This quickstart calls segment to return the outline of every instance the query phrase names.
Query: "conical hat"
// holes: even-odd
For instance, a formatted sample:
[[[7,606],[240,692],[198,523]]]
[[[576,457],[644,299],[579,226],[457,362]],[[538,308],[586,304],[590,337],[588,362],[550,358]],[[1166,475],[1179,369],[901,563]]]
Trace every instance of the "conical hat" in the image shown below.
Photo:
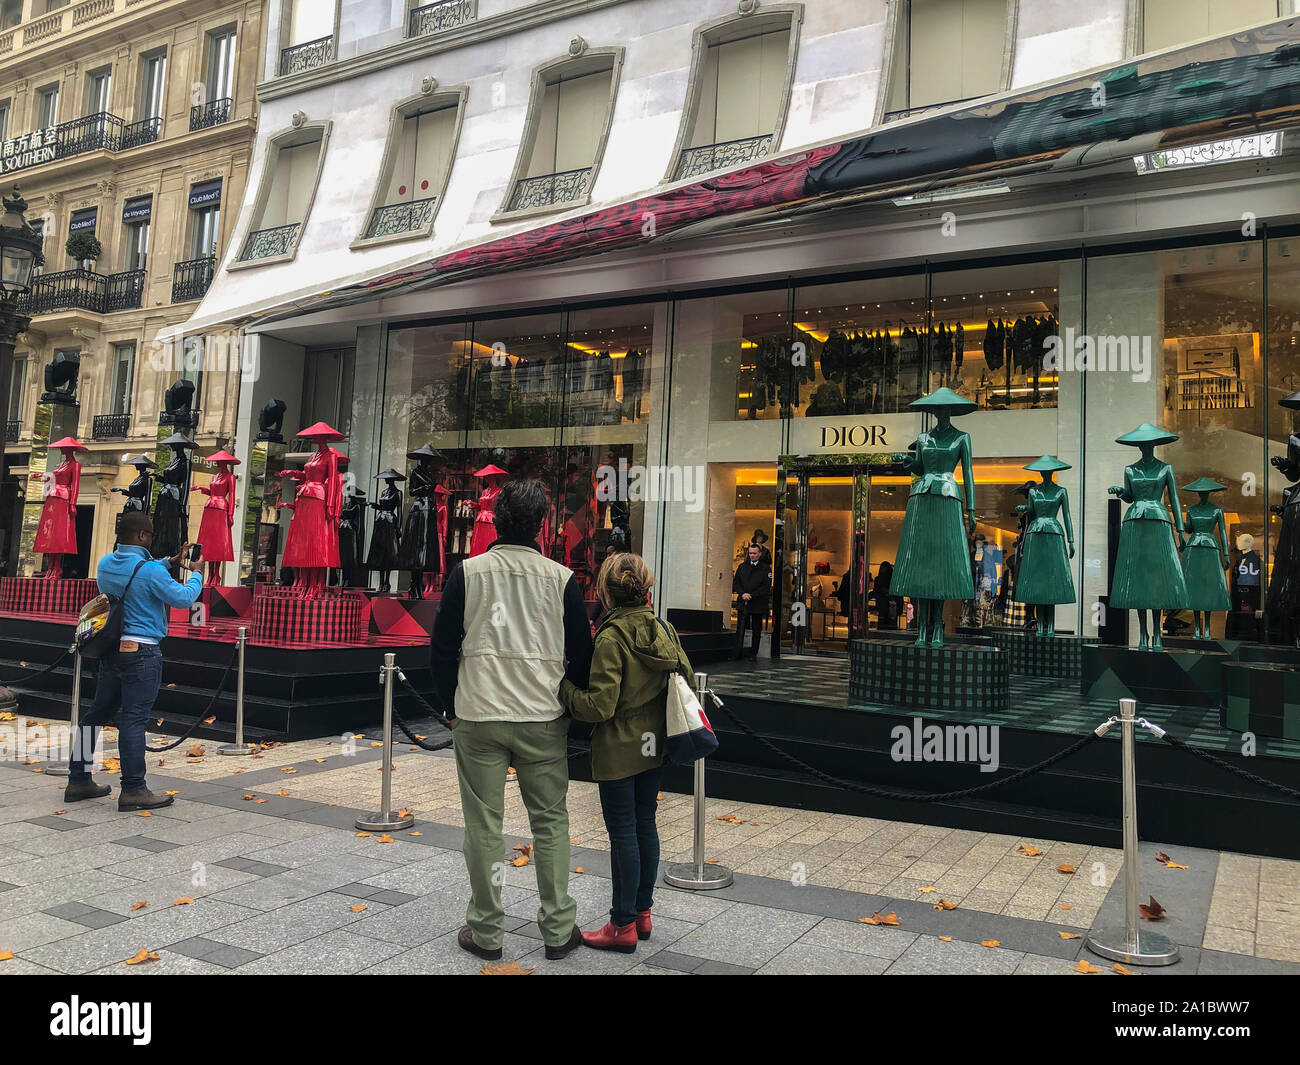
[[[1300,410],[1300,390],[1289,395],[1278,401],[1280,406],[1293,410]]]
[[[82,445],[72,437],[68,436],[63,438],[48,445],[50,449],[73,449],[83,451],[88,451],[89,449]]]
[[[1180,437],[1176,434],[1156,427],[1150,423],[1143,423],[1133,430],[1116,438],[1116,442],[1132,446],[1136,446],[1142,443],[1165,444],[1176,442]]]
[[[122,465],[131,465],[139,469],[157,469],[156,463],[145,455],[141,454],[124,460]]]
[[[340,441],[346,439],[345,435],[332,428],[326,422],[320,421],[300,431],[296,434],[299,438],[333,441]]]
[[[406,452],[406,457],[418,460],[422,458],[433,459],[445,461],[443,454],[431,445],[427,443],[420,448]]]
[[[241,460],[222,449],[213,455],[207,457],[207,461],[213,463],[241,464]]]
[[[473,476],[477,478],[482,478],[492,476],[509,476],[508,472],[495,465],[488,465],[475,472]]]
[[[1050,455],[1044,455],[1021,468],[1036,472],[1046,472],[1063,470],[1073,468],[1068,464]]]
[[[911,408],[938,413],[945,410],[952,417],[969,413],[977,409],[976,403],[946,387],[942,387],[928,395],[917,399],[908,404]]]
[[[405,475],[389,467],[375,476],[375,480],[406,481]]]
[[[172,448],[189,449],[198,450],[198,445],[193,441],[179,433],[174,433],[166,439],[161,442],[162,445]]]
[[[1201,477],[1196,480],[1184,486],[1182,490],[1200,493],[1207,493],[1225,490],[1227,486],[1206,477]]]
[[[448,496],[452,493],[442,484],[439,484],[434,487],[434,491],[435,495]]]

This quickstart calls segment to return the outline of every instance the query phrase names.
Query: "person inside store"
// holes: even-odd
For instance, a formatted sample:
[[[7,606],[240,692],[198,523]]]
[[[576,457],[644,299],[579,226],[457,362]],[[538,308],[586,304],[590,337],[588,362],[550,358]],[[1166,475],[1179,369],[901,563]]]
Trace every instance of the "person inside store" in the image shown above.
[[[533,840],[531,857],[540,896],[539,924],[547,959],[561,959],[583,942],[575,922],[577,905],[568,892],[570,850],[567,735],[569,722],[559,695],[562,679],[587,687],[592,643],[590,623],[579,582],[561,563],[543,556],[537,541],[550,504],[543,484],[536,480],[510,480],[494,498],[494,540],[482,553],[457,564],[447,576],[431,636],[431,664],[435,689],[454,730],[454,750],[464,822],[463,850],[471,896],[457,940],[461,948],[489,961],[501,958],[505,931],[500,872],[505,847],[502,836],[507,770],[514,767]]]
[[[154,534],[152,518],[140,510],[121,514],[116,549],[99,560],[96,577],[100,591],[123,600],[122,635],[117,652],[101,659],[95,697],[74,736],[65,803],[109,796],[110,785],[96,785],[90,773],[102,726],[121,711],[118,741],[122,771],[118,811],[146,811],[172,805],[174,796],[153,794],[146,786],[146,729],[161,685],[163,659],[160,642],[168,633],[168,607],[185,608],[198,599],[203,589],[202,562],[189,560],[189,543],[185,543],[174,557],[154,560],[151,553]],[[189,571],[183,584],[171,576],[173,568]]]
[[[731,658],[736,661],[744,657],[744,645],[746,630],[752,631],[753,635],[749,658],[757,659],[764,622],[769,609],[772,586],[771,564],[763,559],[761,545],[751,542],[747,548],[747,559],[740,564],[733,578],[733,592],[737,597],[738,624],[735,648]]]
[[[679,668],[693,689],[696,679],[673,627],[655,619],[649,598],[654,576],[641,556],[626,551],[606,558],[596,578],[596,593],[607,613],[595,636],[589,683],[582,689],[566,679],[559,689],[566,708],[576,720],[592,723],[591,743],[592,777],[598,784],[603,816],[610,842],[612,891],[610,919],[600,930],[582,934],[586,946],[630,954],[651,935],[653,895],[661,855],[656,817],[666,738],[666,713],[668,677]]]
[[[901,600],[890,596],[890,584],[892,579],[893,567],[891,562],[883,561],[873,583],[871,595],[874,600],[877,614],[877,629],[897,629],[897,620],[901,610]]]

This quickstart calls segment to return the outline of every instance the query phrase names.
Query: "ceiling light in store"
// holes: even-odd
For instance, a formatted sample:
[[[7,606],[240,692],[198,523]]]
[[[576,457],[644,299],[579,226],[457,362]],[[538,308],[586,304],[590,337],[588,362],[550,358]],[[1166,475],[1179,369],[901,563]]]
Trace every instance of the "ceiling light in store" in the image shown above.
[[[1147,174],[1171,169],[1212,165],[1249,159],[1278,157],[1282,149],[1282,131],[1262,133],[1175,148],[1134,156],[1134,164],[1138,174]]]
[[[933,190],[895,198],[891,201],[897,206],[914,206],[930,203],[972,198],[1010,192],[1010,188],[1006,181],[1000,180],[983,182],[946,189]]]

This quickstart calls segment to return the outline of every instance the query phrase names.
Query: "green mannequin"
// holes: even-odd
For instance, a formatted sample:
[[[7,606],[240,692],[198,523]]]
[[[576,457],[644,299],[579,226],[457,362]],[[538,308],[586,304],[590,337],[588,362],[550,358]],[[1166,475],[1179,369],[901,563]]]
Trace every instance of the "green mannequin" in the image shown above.
[[[1187,591],[1178,554],[1184,545],[1176,517],[1181,511],[1173,466],[1154,457],[1154,447],[1176,441],[1179,436],[1146,423],[1117,438],[1116,442],[1140,448],[1141,459],[1125,468],[1124,487],[1109,487],[1108,492],[1130,504],[1123,519],[1110,596],[1111,608],[1137,610],[1140,630],[1139,650],[1148,650],[1148,629],[1146,611],[1151,611],[1154,636],[1150,649],[1162,651],[1161,611],[1187,609]],[[1168,510],[1163,500],[1167,491],[1169,498]]]
[[[890,594],[912,597],[917,607],[919,636],[915,646],[943,647],[942,611],[945,599],[972,599],[974,590],[967,535],[975,532],[974,495],[971,437],[951,424],[951,418],[976,410],[976,404],[947,388],[942,388],[909,404],[912,408],[934,414],[938,422],[932,430],[920,434],[905,460],[910,472],[918,477],[909,494]],[[960,463],[964,480],[960,489],[953,472]],[[966,518],[963,528],[963,488]]]
[[[1183,490],[1197,493],[1200,501],[1187,507],[1184,531],[1190,535],[1183,552],[1182,567],[1187,590],[1189,608],[1194,612],[1195,638],[1210,640],[1210,611],[1232,609],[1225,573],[1229,565],[1225,519],[1223,510],[1208,499],[1211,493],[1225,490],[1227,486],[1203,477],[1185,486]]]
[[[1068,561],[1074,557],[1075,547],[1066,489],[1054,482],[1054,472],[1072,467],[1053,456],[1045,455],[1022,468],[1041,473],[1042,482],[1029,488],[1028,503],[1016,506],[1017,513],[1025,513],[1029,519],[1024,535],[1024,542],[1015,596],[1017,601],[1035,604],[1038,636],[1055,636],[1055,604],[1075,603],[1076,598]]]

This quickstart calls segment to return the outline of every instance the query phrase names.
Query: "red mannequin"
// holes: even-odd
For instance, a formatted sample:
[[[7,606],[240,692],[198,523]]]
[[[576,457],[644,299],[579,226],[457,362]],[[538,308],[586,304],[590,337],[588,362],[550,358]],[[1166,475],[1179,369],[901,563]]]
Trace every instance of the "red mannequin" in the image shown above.
[[[440,573],[445,575],[447,571],[446,554],[446,544],[448,532],[448,518],[449,514],[447,500],[450,494],[449,490],[442,484],[438,484],[434,490],[436,501],[436,517],[441,565]]]
[[[487,484],[475,504],[476,514],[469,553],[469,557],[475,557],[484,553],[496,539],[494,512],[496,501],[504,481],[509,475],[506,471],[495,465],[488,465],[475,473],[474,477],[486,479]]]
[[[342,509],[342,478],[338,471],[338,454],[328,443],[344,439],[343,435],[321,421],[299,433],[299,437],[316,440],[317,449],[301,471],[283,471],[279,474],[295,481],[299,488],[293,503],[280,503],[278,507],[293,510],[282,563],[295,569],[294,588],[303,598],[320,598],[324,592],[328,569],[340,567],[338,525]]]
[[[33,549],[47,556],[44,579],[62,579],[62,555],[77,553],[75,520],[81,467],[75,456],[77,451],[88,451],[72,437],[66,437],[49,445],[51,450],[57,448],[62,452],[63,459],[54,470],[46,475],[46,491]]]
[[[219,466],[208,487],[192,486],[191,492],[201,492],[209,497],[204,508],[197,540],[202,547],[202,558],[208,565],[206,585],[216,585],[220,583],[221,564],[234,559],[232,535],[234,512],[238,504],[235,498],[236,479],[232,467],[241,461],[223,450],[207,459]]]

